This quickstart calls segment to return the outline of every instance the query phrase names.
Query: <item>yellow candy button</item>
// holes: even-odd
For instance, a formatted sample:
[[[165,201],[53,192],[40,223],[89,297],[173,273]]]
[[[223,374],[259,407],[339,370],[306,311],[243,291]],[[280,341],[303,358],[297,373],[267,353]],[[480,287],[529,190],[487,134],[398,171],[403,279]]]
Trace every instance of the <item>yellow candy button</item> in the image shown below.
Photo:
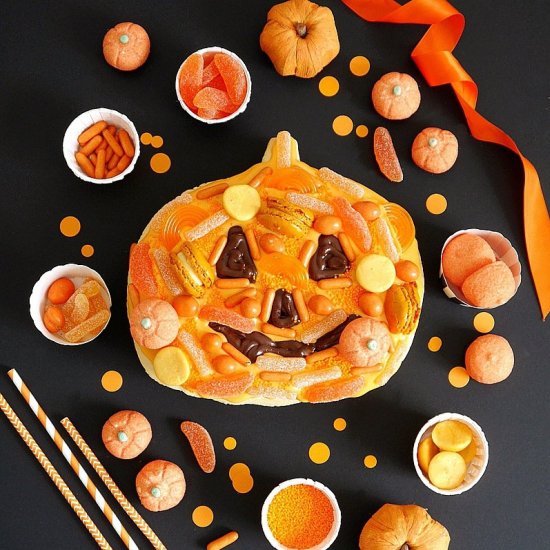
[[[189,360],[185,353],[177,347],[170,346],[161,349],[156,355],[153,362],[155,373],[158,378],[162,383],[175,386],[183,384],[188,378],[190,373],[190,365]]]
[[[396,273],[394,265],[388,257],[375,254],[370,254],[362,258],[358,263],[356,269],[356,278],[359,284],[366,290],[370,292],[377,293],[383,292],[389,289],[392,285],[396,277]]]
[[[251,219],[256,215],[260,208],[261,204],[261,199],[257,190],[247,185],[234,185],[227,188],[224,193],[222,198],[223,206],[229,216],[239,221],[246,221]]]

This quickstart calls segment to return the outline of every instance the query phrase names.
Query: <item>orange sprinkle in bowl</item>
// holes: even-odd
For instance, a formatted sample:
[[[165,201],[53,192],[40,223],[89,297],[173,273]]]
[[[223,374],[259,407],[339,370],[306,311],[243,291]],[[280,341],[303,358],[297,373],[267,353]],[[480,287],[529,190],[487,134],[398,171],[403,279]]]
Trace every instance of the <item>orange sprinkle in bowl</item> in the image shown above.
[[[273,548],[280,550],[324,550],[330,547],[338,535],[341,523],[341,513],[335,495],[326,487],[320,483],[310,479],[296,478],[284,482],[273,489],[264,502],[262,509],[262,528],[267,539]]]

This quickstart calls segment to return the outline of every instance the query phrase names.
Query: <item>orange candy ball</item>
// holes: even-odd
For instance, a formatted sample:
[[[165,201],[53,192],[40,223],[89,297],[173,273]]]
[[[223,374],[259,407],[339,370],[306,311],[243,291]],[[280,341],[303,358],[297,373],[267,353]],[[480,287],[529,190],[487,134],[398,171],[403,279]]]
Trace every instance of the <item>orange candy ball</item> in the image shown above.
[[[75,290],[75,285],[70,279],[66,278],[60,278],[53,282],[49,288],[47,294],[47,298],[54,304],[64,304],[71,296]]]
[[[419,270],[418,266],[414,263],[408,260],[403,260],[395,264],[396,274],[398,278],[405,282],[412,282],[417,280],[419,276]]]
[[[315,219],[313,227],[315,230],[324,235],[331,235],[339,233],[342,229],[342,221],[339,217],[331,215],[321,215]]]
[[[363,312],[367,315],[371,317],[379,317],[382,313],[384,309],[384,302],[377,294],[368,292],[361,295],[358,300],[359,306]]]
[[[325,296],[321,295],[316,295],[311,297],[308,303],[309,309],[314,313],[322,315],[327,315],[331,313],[334,309],[332,302]]]
[[[220,374],[230,374],[234,372],[240,367],[240,364],[234,359],[228,355],[219,355],[213,359],[212,364],[213,368]]]
[[[266,233],[261,236],[259,240],[260,247],[267,253],[271,253],[276,252],[284,253],[285,249],[285,245],[281,238],[276,235],[272,233]]]
[[[258,317],[261,311],[261,302],[253,298],[245,298],[240,305],[240,309],[243,316],[249,318],[254,318]]]
[[[45,311],[43,319],[44,324],[46,328],[49,332],[54,333],[58,332],[63,327],[64,321],[64,316],[60,308],[53,306],[49,306]]]
[[[367,221],[373,221],[380,216],[380,207],[376,203],[369,201],[361,201],[353,204],[353,208],[361,214],[363,218]]]
[[[209,353],[215,355],[221,353],[223,341],[222,337],[220,335],[212,333],[207,333],[202,336],[201,341],[201,345],[204,350]]]
[[[197,301],[194,297],[185,295],[183,296],[178,296],[173,300],[172,305],[176,311],[179,317],[193,317],[197,315],[199,310],[199,305]]]

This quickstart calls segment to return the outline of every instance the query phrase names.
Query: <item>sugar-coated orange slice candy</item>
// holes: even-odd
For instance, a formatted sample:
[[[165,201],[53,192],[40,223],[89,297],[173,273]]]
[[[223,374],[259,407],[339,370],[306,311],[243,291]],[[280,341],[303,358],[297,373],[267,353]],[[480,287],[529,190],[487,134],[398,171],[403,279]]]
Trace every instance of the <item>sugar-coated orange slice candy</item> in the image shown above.
[[[149,253],[150,249],[150,245],[146,243],[139,243],[134,245],[131,249],[129,271],[131,281],[138,290],[141,295],[148,296],[157,296],[158,292],[158,286],[153,271],[153,265]]]
[[[68,278],[64,277],[56,280],[50,286],[47,293],[47,297],[51,303],[56,305],[65,303],[71,296],[75,290],[75,286],[73,282]]]
[[[230,114],[236,110],[235,106],[231,101],[227,93],[212,87],[206,87],[198,91],[193,100],[193,103],[196,108],[221,111]]]
[[[366,221],[360,213],[352,207],[348,200],[342,197],[338,197],[333,200],[333,205],[337,214],[342,220],[344,230],[354,241],[363,252],[368,252],[372,244],[372,237]]]
[[[364,384],[364,379],[360,376],[356,376],[345,379],[341,379],[331,382],[314,385],[304,390],[304,399],[309,402],[314,403],[336,401],[356,395],[362,388]]]
[[[204,63],[202,55],[195,53],[186,59],[181,68],[179,81],[180,93],[187,106],[193,110],[196,110],[193,100],[195,96],[202,86]]]
[[[374,149],[375,157],[381,172],[387,179],[393,182],[399,182],[403,181],[403,173],[389,132],[386,128],[378,127],[374,133]]]
[[[217,398],[224,398],[238,396],[243,393],[249,388],[253,381],[253,374],[248,372],[241,372],[230,375],[221,377],[216,377],[200,381],[196,384],[195,388],[198,393],[204,397]]]
[[[274,170],[272,174],[266,176],[262,183],[263,187],[267,187],[282,190],[295,191],[306,194],[317,192],[321,183],[310,174],[304,170],[298,167],[286,167]]]
[[[212,61],[208,61],[206,57],[203,55],[204,68],[202,78],[202,87],[209,85],[211,81],[215,79],[220,73],[218,68],[212,57]]]
[[[203,426],[197,423],[189,421],[183,421],[179,427],[189,442],[198,464],[201,469],[206,473],[210,473],[214,470],[216,462],[215,450],[209,433]]]
[[[239,62],[231,56],[223,53],[217,53],[214,57],[214,61],[225,84],[228,96],[237,107],[241,105],[246,97],[247,89],[247,83],[245,74],[243,69]]]

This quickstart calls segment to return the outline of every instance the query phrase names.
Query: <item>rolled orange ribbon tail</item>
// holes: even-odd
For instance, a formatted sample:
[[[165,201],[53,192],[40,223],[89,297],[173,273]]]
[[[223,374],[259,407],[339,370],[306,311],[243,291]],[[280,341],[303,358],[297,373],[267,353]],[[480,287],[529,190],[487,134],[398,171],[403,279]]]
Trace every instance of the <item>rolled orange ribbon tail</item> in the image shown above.
[[[512,138],[477,112],[476,105],[478,94],[477,84],[461,65],[452,52],[458,43],[463,32],[465,24],[465,17],[445,0],[411,0],[403,6],[392,0],[341,0],[358,15],[367,21],[404,24],[424,24],[431,25],[410,55],[430,86],[450,84],[462,108],[472,136],[478,140],[495,143],[504,146],[518,155],[522,163],[524,171],[524,234],[530,268],[543,319],[550,313],[550,218],[537,172],[529,160],[523,156]]]

